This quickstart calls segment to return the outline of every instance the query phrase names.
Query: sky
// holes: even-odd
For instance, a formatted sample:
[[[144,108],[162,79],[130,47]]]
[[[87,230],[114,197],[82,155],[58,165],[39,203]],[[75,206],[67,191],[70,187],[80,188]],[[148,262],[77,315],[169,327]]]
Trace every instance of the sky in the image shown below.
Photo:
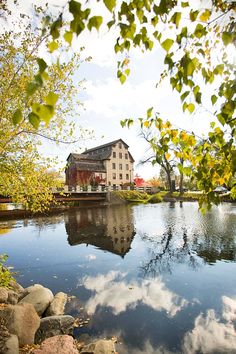
[[[94,130],[93,138],[79,141],[76,145],[64,146],[56,146],[44,140],[42,150],[43,155],[51,157],[59,156],[59,167],[65,166],[66,159],[70,152],[82,152],[85,148],[89,148],[122,138],[129,146],[130,151],[135,160],[135,173],[147,179],[159,174],[159,168],[150,166],[152,164],[140,165],[141,160],[147,158],[150,153],[145,142],[139,135],[140,131],[136,126],[129,128],[122,128],[119,121],[126,118],[134,118],[145,117],[148,108],[153,107],[153,112],[159,112],[161,117],[169,120],[176,126],[201,135],[208,130],[209,122],[213,120],[213,116],[201,108],[192,115],[182,112],[180,97],[172,91],[168,82],[164,81],[160,87],[156,88],[162,69],[164,51],[156,47],[150,52],[143,53],[138,49],[131,50],[129,54],[131,74],[122,86],[116,76],[117,68],[117,57],[114,52],[113,48],[116,36],[115,32],[104,31],[98,33],[95,29],[91,33],[87,32],[73,42],[73,48],[85,47],[81,58],[92,57],[91,61],[82,63],[74,78],[77,83],[85,79],[79,98],[83,105],[78,108],[77,122],[87,129]],[[30,14],[32,13],[32,0],[19,0],[20,9]],[[48,0],[50,6],[55,4],[59,6],[64,4],[66,0]],[[13,2],[9,0],[8,3],[16,12]],[[106,10],[102,14],[106,19]],[[55,11],[61,8],[55,7]],[[75,134],[79,136],[79,131]],[[90,2],[94,5],[94,1]]]

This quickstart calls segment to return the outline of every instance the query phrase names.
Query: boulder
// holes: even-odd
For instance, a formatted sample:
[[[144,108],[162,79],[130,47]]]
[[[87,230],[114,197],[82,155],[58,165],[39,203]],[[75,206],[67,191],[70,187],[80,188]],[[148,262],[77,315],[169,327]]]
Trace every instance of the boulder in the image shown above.
[[[8,305],[4,307],[0,307],[0,318],[4,325],[12,335],[13,334],[17,335],[19,340],[19,345],[34,344],[34,339],[35,333],[39,327],[40,323],[40,319],[35,310],[32,304],[26,304]]]
[[[53,300],[47,309],[45,315],[48,316],[56,316],[63,315],[64,313],[65,306],[67,301],[67,294],[63,293],[64,292],[60,292],[56,294]]]
[[[56,354],[54,353],[63,354],[78,354],[75,343],[74,339],[70,336],[66,335],[56,335],[58,336],[51,337],[43,341],[39,349],[34,349],[31,354]]]
[[[98,341],[91,343],[83,347],[80,351],[81,354],[112,354],[116,353],[114,342],[111,340],[98,340]]]
[[[8,292],[8,296],[7,303],[12,304],[14,305],[18,303],[18,293],[12,290],[9,290]]]
[[[74,318],[71,316],[67,315],[64,315],[60,316],[53,316],[42,318],[40,322],[40,326],[36,333],[35,338],[35,343],[40,343],[46,339],[53,336],[66,334],[71,335],[73,334],[74,322]]]
[[[10,288],[14,291],[18,293],[20,293],[24,291],[24,288],[18,283],[14,280],[11,280],[9,283]]]
[[[25,289],[30,293],[24,297],[19,303],[29,303],[33,305],[35,309],[39,316],[41,316],[47,308],[52,301],[53,299],[53,294],[50,289],[41,286],[39,287],[33,286]]]
[[[12,334],[6,339],[5,344],[4,354],[19,354],[19,343],[17,335]]]
[[[8,298],[8,290],[6,288],[0,287],[0,303],[6,303]]]
[[[30,286],[25,289],[28,293],[30,293],[36,290],[44,288],[44,286],[40,284],[35,284],[31,286]]]

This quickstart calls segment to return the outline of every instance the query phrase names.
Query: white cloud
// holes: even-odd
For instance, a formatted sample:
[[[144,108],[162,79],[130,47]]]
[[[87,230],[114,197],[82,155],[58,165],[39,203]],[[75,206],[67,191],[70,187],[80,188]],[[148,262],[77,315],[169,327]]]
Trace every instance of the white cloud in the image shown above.
[[[117,315],[128,309],[134,309],[140,302],[148,306],[157,311],[166,311],[169,317],[174,317],[183,307],[187,305],[187,301],[176,294],[167,289],[161,278],[157,278],[154,280],[145,280],[140,283],[135,281],[129,283],[124,280],[125,274],[113,271],[103,275],[99,275],[96,277],[85,277],[82,284],[88,289],[96,292],[96,294],[89,299],[85,306],[86,310],[89,314],[93,314],[98,306],[104,306],[111,307],[114,314]]]
[[[236,299],[224,296],[222,297],[223,305],[223,318],[228,322],[220,322],[220,320],[213,309],[208,310],[205,317],[202,313],[196,318],[195,323],[194,329],[190,332],[185,335],[183,348],[185,354],[192,354],[200,352],[207,353],[212,353],[216,351],[224,353],[235,353],[236,343],[236,338],[234,325],[232,321],[236,319]]]

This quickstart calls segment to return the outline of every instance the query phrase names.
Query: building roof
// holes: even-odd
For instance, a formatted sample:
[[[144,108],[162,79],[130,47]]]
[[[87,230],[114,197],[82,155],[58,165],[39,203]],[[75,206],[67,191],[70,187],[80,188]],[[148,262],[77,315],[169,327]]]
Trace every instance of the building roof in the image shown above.
[[[102,172],[106,172],[105,166],[103,165],[102,161],[90,161],[86,160],[88,161],[76,161],[75,164],[77,168],[81,171],[85,171]]]
[[[110,159],[112,150],[112,146],[117,144],[117,143],[121,142],[126,146],[124,147],[129,148],[129,147],[122,139],[118,139],[106,144],[105,144],[89,149],[86,150],[80,154],[74,153],[70,153],[67,159],[67,162],[69,159],[71,155],[75,160],[79,161],[84,160],[102,161],[105,160]],[[134,162],[134,160],[130,152],[128,151],[129,156],[132,162]],[[107,149],[103,151],[101,151],[101,149],[108,148],[110,147],[110,149]],[[89,153],[91,153],[94,152],[93,156]]]
[[[126,147],[126,148],[130,147],[121,139],[116,139],[118,140],[115,140],[106,144],[101,145],[90,149],[85,150],[82,154],[87,154],[85,153],[91,152],[95,150],[96,150],[107,147],[112,147],[112,146],[117,144],[118,142],[122,142]]]

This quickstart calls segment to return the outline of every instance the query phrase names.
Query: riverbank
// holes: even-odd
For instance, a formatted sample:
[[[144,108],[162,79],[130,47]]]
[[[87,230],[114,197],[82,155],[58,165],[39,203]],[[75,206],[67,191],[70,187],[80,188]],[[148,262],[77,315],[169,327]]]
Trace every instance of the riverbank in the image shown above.
[[[43,212],[34,212],[27,210],[22,209],[0,210],[0,221],[9,220],[26,219],[38,217],[46,217],[48,216],[57,215],[66,211],[81,208],[81,209],[89,207],[105,207],[113,205],[119,205],[129,203],[149,203],[172,202],[194,202],[198,201],[202,194],[198,192],[186,192],[182,194],[176,192],[172,193],[164,191],[159,192],[154,195],[150,195],[145,192],[127,191],[113,191],[110,196],[109,201],[104,202],[92,202],[90,201],[64,203],[56,206],[52,206],[51,208]],[[224,194],[219,195],[221,203],[222,202],[236,203],[236,200],[231,199],[229,194]]]
[[[61,291],[54,296],[51,290],[39,284],[35,284],[28,287],[24,288],[14,280],[11,280],[7,287],[0,287],[0,354],[52,354],[56,353],[65,354],[83,354],[87,353],[94,354],[110,354],[115,353],[115,340],[107,339],[102,339],[86,343],[75,340],[73,336],[75,328],[81,328],[89,322],[90,318],[85,319],[83,312],[80,317],[76,318],[70,315],[64,314],[66,305],[71,298]]]

